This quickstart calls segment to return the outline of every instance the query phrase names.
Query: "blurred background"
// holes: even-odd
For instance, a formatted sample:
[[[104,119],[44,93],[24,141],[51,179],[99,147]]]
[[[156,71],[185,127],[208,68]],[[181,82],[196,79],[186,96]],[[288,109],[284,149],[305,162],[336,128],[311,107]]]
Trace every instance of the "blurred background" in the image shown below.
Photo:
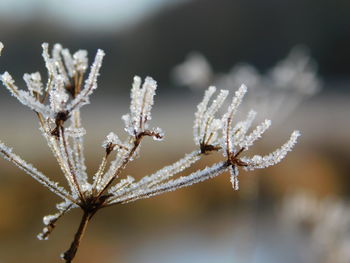
[[[350,103],[350,2],[345,0],[277,0],[216,0],[116,0],[24,0],[18,1],[0,0],[0,39],[5,45],[0,61],[0,72],[9,71],[17,81],[17,85],[24,88],[23,73],[39,71],[46,76],[41,53],[41,42],[60,43],[71,50],[87,49],[91,61],[98,47],[106,51],[106,55],[99,82],[99,87],[92,98],[91,105],[83,108],[83,123],[86,129],[86,153],[90,174],[94,173],[103,154],[101,142],[112,129],[122,136],[123,128],[120,117],[128,111],[129,92],[133,75],[151,76],[158,81],[159,86],[153,113],[152,123],[163,128],[167,138],[159,144],[149,140],[143,146],[140,159],[131,164],[125,172],[139,178],[175,161],[195,148],[192,137],[193,115],[206,87],[212,83],[234,92],[242,81],[246,83],[251,93],[242,107],[243,116],[251,108],[256,108],[260,118],[271,118],[273,125],[251,153],[267,154],[286,141],[293,129],[301,130],[302,136],[294,151],[278,166],[254,172],[240,172],[240,191],[233,192],[228,173],[206,182],[157,197],[100,211],[90,224],[75,262],[125,262],[129,263],[166,262],[319,262],[350,262],[350,207],[348,203],[350,191],[349,171],[350,165]],[[35,236],[42,230],[42,216],[53,213],[57,198],[11,164],[0,159],[0,262],[57,262],[59,254],[67,249],[80,220],[80,211],[74,211],[62,219],[48,241],[38,241]],[[38,129],[36,116],[15,100],[3,87],[0,91],[0,138],[26,160],[54,179],[63,178]],[[196,170],[221,158],[215,155],[206,158],[189,171]]]

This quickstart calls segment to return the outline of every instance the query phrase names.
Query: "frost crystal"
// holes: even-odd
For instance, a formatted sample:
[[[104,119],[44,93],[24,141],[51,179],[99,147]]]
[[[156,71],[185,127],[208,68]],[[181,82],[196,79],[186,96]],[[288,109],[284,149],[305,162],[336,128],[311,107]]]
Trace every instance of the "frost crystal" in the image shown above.
[[[66,130],[66,135],[74,138],[78,138],[84,136],[86,134],[86,130],[85,129],[81,127],[81,128],[68,127]]]
[[[300,131],[294,131],[291,135],[289,140],[277,150],[269,154],[264,156],[256,155],[254,156],[250,159],[246,159],[243,161],[247,163],[246,169],[248,170],[252,170],[258,168],[265,168],[274,165],[278,163],[286,156],[288,152],[292,150],[297,141],[297,139],[300,135]]]
[[[156,141],[162,141],[165,135],[162,129],[158,127],[157,127],[153,129],[152,128],[152,133],[155,134],[151,137]]]
[[[102,61],[105,54],[103,50],[98,49],[93,65],[91,67],[90,73],[86,81],[85,82],[84,88],[80,91],[73,101],[67,106],[67,111],[72,111],[73,109],[77,109],[89,103],[89,97],[97,87],[97,77],[98,79],[100,69],[102,65]]]
[[[239,172],[237,167],[235,165],[234,167],[230,167],[230,180],[232,184],[234,190],[239,190],[239,185],[238,174]]]
[[[35,96],[35,94],[39,94],[42,95],[43,85],[41,80],[41,76],[39,72],[35,72],[37,73],[28,74],[24,74],[23,78],[25,81],[27,86],[30,91],[32,96]]]
[[[88,67],[87,52],[81,49],[73,55],[59,44],[54,45],[50,56],[48,43],[44,43],[42,53],[48,73],[47,83],[43,84],[39,73],[25,74],[24,79],[29,91],[19,89],[8,72],[2,73],[1,80],[5,86],[15,98],[35,112],[39,120],[40,129],[67,182],[68,188],[61,187],[17,155],[0,141],[0,155],[17,166],[64,200],[57,205],[58,212],[43,218],[44,228],[37,238],[46,240],[55,227],[58,220],[71,209],[79,207],[85,212],[81,223],[87,223],[98,210],[104,207],[120,203],[126,203],[182,188],[214,177],[226,171],[230,171],[233,189],[238,190],[239,186],[238,175],[240,167],[250,170],[267,167],[280,162],[293,147],[299,135],[298,131],[293,132],[288,142],[271,154],[264,156],[256,155],[251,158],[241,156],[269,127],[271,123],[268,119],[256,127],[252,132],[248,133],[256,115],[256,111],[250,111],[245,120],[234,122],[235,114],[247,90],[246,85],[241,85],[234,95],[226,113],[221,116],[219,111],[228,95],[229,90],[220,90],[212,101],[216,88],[212,86],[206,91],[203,100],[197,107],[193,129],[193,137],[198,148],[177,161],[162,168],[150,175],[145,176],[138,180],[131,176],[123,177],[122,173],[128,164],[138,157],[143,139],[150,136],[155,140],[163,140],[164,134],[160,127],[150,127],[151,115],[157,84],[151,77],[146,77],[144,81],[138,76],[134,77],[131,92],[130,112],[122,117],[125,126],[126,138],[121,140],[113,131],[108,134],[102,144],[104,149],[101,162],[91,181],[88,175],[85,163],[83,138],[86,132],[82,124],[80,110],[82,106],[89,103],[90,96],[97,87],[97,82],[104,55],[103,50],[98,50],[88,76],[84,82],[84,74]],[[224,160],[187,175],[179,176],[204,156],[217,151],[222,151]],[[69,263],[75,255],[77,242],[73,242],[71,247],[62,257]],[[82,234],[77,231],[77,238]]]
[[[116,134],[112,132],[110,132],[107,136],[105,140],[103,141],[102,146],[103,148],[107,148],[107,146],[112,145],[121,145],[121,141],[120,140]]]
[[[197,106],[197,112],[195,113],[194,132],[194,139],[196,144],[202,146],[202,151],[206,151],[207,147],[214,147],[217,143],[216,139],[217,139],[219,129],[222,127],[222,123],[220,119],[215,119],[215,115],[223,104],[229,92],[226,90],[220,90],[218,96],[214,99],[209,107],[208,106],[210,99],[216,91],[215,87],[211,86],[206,92],[202,102]]]
[[[87,50],[80,50],[73,54],[74,63],[75,67],[78,72],[84,74],[88,67],[88,65]]]

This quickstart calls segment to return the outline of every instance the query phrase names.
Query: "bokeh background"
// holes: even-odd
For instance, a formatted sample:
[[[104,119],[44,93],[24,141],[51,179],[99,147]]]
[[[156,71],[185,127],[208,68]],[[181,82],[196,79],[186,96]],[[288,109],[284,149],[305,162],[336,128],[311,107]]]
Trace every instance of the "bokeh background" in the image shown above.
[[[294,128],[302,131],[301,141],[282,163],[271,168],[255,172],[241,172],[241,191],[233,192],[228,173],[206,182],[157,197],[103,210],[92,220],[75,262],[125,262],[129,263],[170,262],[349,262],[350,240],[349,223],[338,224],[349,214],[350,122],[350,2],[345,0],[277,0],[216,0],[116,0],[24,0],[18,1],[0,0],[0,40],[6,45],[0,60],[0,72],[9,71],[17,81],[18,86],[24,87],[23,73],[39,71],[45,76],[44,64],[41,58],[41,42],[60,43],[71,50],[88,49],[91,61],[97,48],[105,49],[106,54],[98,89],[93,96],[91,105],[83,109],[83,122],[87,131],[86,140],[87,159],[90,175],[96,170],[103,151],[99,144],[111,130],[124,133],[120,116],[128,111],[129,94],[132,78],[135,74],[155,77],[159,85],[152,121],[166,131],[166,140],[159,143],[147,140],[141,152],[141,158],[130,165],[125,172],[139,178],[176,160],[195,147],[191,136],[193,115],[205,89],[193,89],[176,81],[172,72],[175,66],[183,62],[191,51],[201,52],[210,62],[213,72],[226,73],[235,65],[242,62],[250,63],[263,74],[285,57],[295,45],[305,45],[318,66],[317,77],[323,85],[319,92],[302,100],[292,112],[277,119],[261,143],[257,144],[254,152],[267,153],[283,143]],[[74,211],[62,219],[48,241],[40,241],[35,238],[42,228],[42,216],[54,212],[54,206],[59,200],[44,188],[8,162],[0,159],[0,262],[59,262],[58,255],[68,247],[80,218],[80,211]],[[35,115],[17,102],[3,87],[0,91],[0,138],[25,159],[53,178],[61,178],[59,169],[40,135]],[[221,156],[210,156],[191,170],[198,169],[217,160]],[[326,221],[334,227],[321,235],[316,230]],[[274,115],[283,110],[283,103]],[[344,251],[337,252],[338,247],[345,247]],[[294,200],[296,193],[303,193]],[[231,86],[232,92],[239,87]]]

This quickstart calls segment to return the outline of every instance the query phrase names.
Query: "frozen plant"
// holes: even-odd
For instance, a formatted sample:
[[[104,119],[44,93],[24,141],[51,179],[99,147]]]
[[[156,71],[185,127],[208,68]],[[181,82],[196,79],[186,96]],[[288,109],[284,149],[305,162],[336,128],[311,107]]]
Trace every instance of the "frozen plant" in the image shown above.
[[[246,63],[241,63],[236,65],[227,73],[215,73],[207,60],[202,54],[195,52],[188,55],[184,62],[174,68],[173,73],[173,77],[179,84],[188,86],[195,89],[209,85],[213,83],[218,86],[225,88],[233,87],[245,83],[251,91],[247,97],[247,104],[249,107],[253,106],[259,112],[270,116],[274,116],[274,119],[284,120],[302,101],[318,92],[322,86],[319,78],[317,75],[316,64],[310,56],[307,48],[300,46],[295,46],[287,56],[264,74],[259,73],[257,69],[251,65]]]
[[[247,90],[246,85],[241,85],[234,95],[226,113],[221,116],[217,116],[229,92],[221,89],[213,100],[216,88],[212,86],[206,91],[203,100],[197,107],[194,124],[194,139],[197,149],[170,165],[166,166],[152,174],[137,180],[130,176],[122,176],[123,169],[137,157],[142,142],[145,137],[151,137],[157,141],[163,139],[164,135],[161,129],[150,127],[151,111],[157,86],[157,82],[148,76],[144,81],[138,76],[134,77],[131,92],[130,112],[122,117],[125,126],[126,136],[124,140],[112,132],[108,134],[102,144],[103,154],[101,163],[93,176],[88,176],[85,164],[83,139],[86,132],[81,123],[80,109],[89,102],[90,96],[97,87],[97,80],[104,55],[103,50],[98,50],[85,82],[83,82],[84,75],[88,68],[87,51],[80,50],[73,54],[59,44],[54,45],[51,54],[47,43],[44,43],[42,53],[48,73],[48,78],[45,86],[39,73],[26,74],[23,76],[29,90],[18,89],[8,71],[1,75],[2,82],[15,98],[35,112],[38,118],[41,132],[57,161],[68,184],[68,188],[60,186],[17,155],[0,141],[0,154],[59,196],[63,201],[57,205],[57,213],[43,217],[45,227],[37,238],[46,240],[61,217],[73,208],[82,208],[83,214],[80,224],[69,249],[61,255],[66,262],[71,262],[75,256],[81,240],[89,221],[99,209],[117,204],[123,204],[157,195],[212,178],[226,171],[230,171],[233,188],[238,191],[238,167],[248,170],[268,167],[281,161],[296,143],[299,132],[295,130],[288,141],[274,152],[264,156],[256,155],[252,157],[242,156],[269,127],[271,123],[268,119],[249,132],[256,113],[252,110],[244,120],[238,122],[233,118]],[[204,156],[216,151],[222,152],[224,157],[222,161],[186,176],[174,177],[200,160]]]

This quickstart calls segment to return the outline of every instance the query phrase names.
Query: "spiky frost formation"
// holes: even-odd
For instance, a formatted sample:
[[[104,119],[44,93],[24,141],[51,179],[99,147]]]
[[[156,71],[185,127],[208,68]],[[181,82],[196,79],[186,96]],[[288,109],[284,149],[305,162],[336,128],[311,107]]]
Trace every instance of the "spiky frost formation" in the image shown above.
[[[162,168],[150,175],[137,179],[130,175],[123,177],[122,172],[131,161],[138,157],[141,144],[146,136],[158,141],[163,139],[165,133],[158,127],[150,127],[151,113],[157,86],[156,81],[150,77],[146,77],[144,81],[135,75],[131,90],[130,112],[122,117],[125,127],[126,135],[124,139],[112,132],[108,134],[102,144],[104,152],[101,162],[91,181],[87,173],[85,163],[83,138],[86,132],[82,124],[80,112],[81,107],[89,103],[90,96],[97,87],[97,82],[104,55],[103,50],[98,50],[88,76],[83,83],[84,75],[88,67],[87,52],[82,49],[73,54],[59,44],[54,45],[50,55],[48,44],[44,42],[42,55],[48,72],[48,81],[44,84],[39,73],[25,74],[23,78],[29,90],[19,89],[9,73],[5,72],[1,77],[3,83],[13,96],[37,114],[41,132],[58,163],[68,185],[68,190],[54,182],[25,161],[0,141],[0,155],[10,161],[63,199],[63,202],[57,205],[58,212],[43,218],[45,227],[37,238],[46,240],[60,218],[71,209],[79,207],[85,212],[81,223],[85,224],[100,208],[120,203],[126,203],[182,188],[214,177],[226,171],[230,171],[232,185],[235,191],[239,189],[238,168],[243,167],[248,170],[267,167],[280,162],[295,145],[299,132],[293,132],[288,142],[272,153],[265,156],[241,157],[242,153],[254,144],[270,126],[271,122],[266,120],[248,133],[256,115],[255,111],[250,111],[245,120],[236,122],[235,115],[248,88],[244,84],[236,91],[226,113],[219,117],[219,111],[228,95],[229,90],[220,90],[212,101],[216,88],[212,86],[206,91],[203,100],[197,107],[193,130],[194,141],[198,148],[177,161]],[[216,151],[221,151],[225,159],[211,166],[180,177],[178,175],[207,155]],[[78,231],[70,249],[62,255],[66,262],[70,262],[75,255],[82,227]]]
[[[276,164],[283,160],[287,154],[287,153],[291,151],[296,143],[299,136],[300,136],[300,132],[298,131],[294,131],[291,135],[289,140],[277,150],[265,156],[255,155],[251,158],[245,158],[244,161],[247,164],[245,168],[248,170],[253,170],[259,168],[265,168]]]
[[[126,130],[130,135],[134,135],[145,131],[148,127],[148,123],[151,119],[151,111],[154,101],[155,92],[157,87],[157,82],[150,77],[146,77],[146,78],[141,88],[141,77],[135,76],[131,91],[130,113],[123,116],[124,121],[126,126]]]

